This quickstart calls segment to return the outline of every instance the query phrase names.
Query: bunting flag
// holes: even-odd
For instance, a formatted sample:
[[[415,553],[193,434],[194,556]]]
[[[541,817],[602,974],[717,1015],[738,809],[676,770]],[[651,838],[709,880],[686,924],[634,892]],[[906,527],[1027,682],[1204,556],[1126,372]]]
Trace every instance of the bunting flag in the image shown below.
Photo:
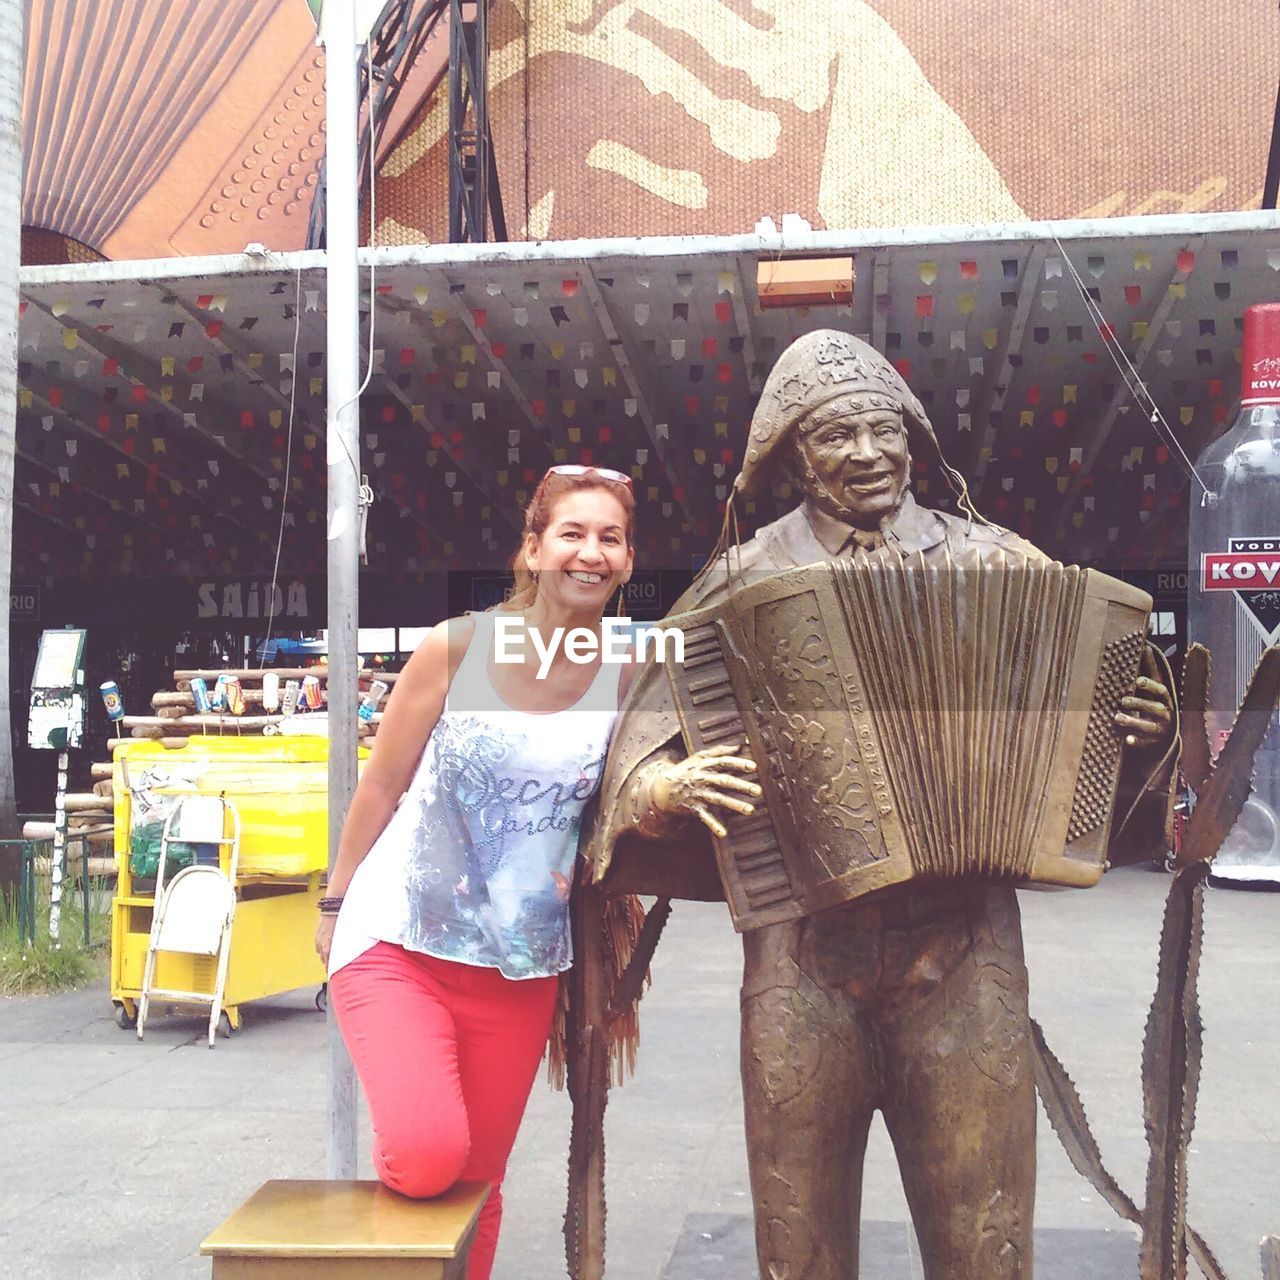
[[[480,261],[383,265],[361,300],[369,384],[361,402],[361,467],[376,497],[368,518],[370,571],[392,575],[504,564],[516,547],[526,505],[548,465],[570,461],[627,471],[639,497],[639,561],[650,567],[690,568],[715,540],[762,380],[790,340],[818,326],[856,333],[881,348],[923,401],[951,464],[966,475],[980,511],[1024,533],[1052,555],[1077,562],[1167,553],[1185,503],[1187,463],[1233,417],[1243,309],[1280,293],[1280,232],[1200,236],[1097,237],[1081,242],[957,242],[856,252],[852,305],[762,309],[757,305],[752,257],[739,247],[643,257],[624,245],[594,258]],[[351,465],[326,454],[324,278],[312,267],[193,278],[90,280],[26,287],[19,339],[18,524],[18,571],[45,576],[150,567],[168,573],[269,571],[279,535],[288,573],[323,572],[326,480],[330,465]],[[756,524],[775,517],[796,500],[781,483],[748,513]],[[944,501],[945,487],[926,467],[915,480],[922,500]]]

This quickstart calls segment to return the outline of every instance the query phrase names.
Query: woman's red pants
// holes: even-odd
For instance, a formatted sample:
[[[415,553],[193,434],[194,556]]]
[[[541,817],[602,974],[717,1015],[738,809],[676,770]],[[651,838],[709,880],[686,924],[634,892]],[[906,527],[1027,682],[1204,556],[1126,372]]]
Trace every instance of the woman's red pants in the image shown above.
[[[481,1213],[469,1260],[467,1280],[489,1280],[501,1220],[503,1175],[538,1067],[546,1047],[557,994],[556,977],[513,981],[493,969],[454,963],[381,942],[334,973],[329,986],[333,1007],[367,1099],[374,1133],[373,1163],[381,1182],[401,1193],[418,1199],[438,1195],[461,1179],[487,1181],[492,1189]]]

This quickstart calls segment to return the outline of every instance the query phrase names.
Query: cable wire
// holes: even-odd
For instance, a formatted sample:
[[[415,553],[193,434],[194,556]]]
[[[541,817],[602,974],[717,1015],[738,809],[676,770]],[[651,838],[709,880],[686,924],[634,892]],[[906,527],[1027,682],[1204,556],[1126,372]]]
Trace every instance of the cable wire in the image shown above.
[[[296,392],[298,376],[297,363],[301,322],[301,268],[296,268],[294,312],[295,328],[292,353],[290,395],[285,454],[285,465],[277,543],[268,597],[267,630],[260,653],[259,669],[265,668],[275,616],[275,600],[290,488],[293,431],[295,416]]]
[[[1141,375],[1116,337],[1114,328],[1106,319],[1100,307],[1094,300],[1052,225],[1051,232],[1055,244],[1070,272],[1072,278],[1114,364],[1131,396],[1160,436],[1162,427],[1165,438],[1178,456],[1189,476],[1205,493],[1209,492],[1193,462],[1186,452],[1164,416]]]

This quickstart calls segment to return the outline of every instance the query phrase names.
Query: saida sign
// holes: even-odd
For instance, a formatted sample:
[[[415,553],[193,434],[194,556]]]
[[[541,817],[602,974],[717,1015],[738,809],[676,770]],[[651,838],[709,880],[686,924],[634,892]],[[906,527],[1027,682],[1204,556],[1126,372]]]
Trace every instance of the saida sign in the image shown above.
[[[312,593],[306,580],[295,579],[277,582],[254,580],[214,580],[197,583],[196,602],[196,617],[201,620],[246,620],[271,618],[307,621],[311,619],[310,601]]]

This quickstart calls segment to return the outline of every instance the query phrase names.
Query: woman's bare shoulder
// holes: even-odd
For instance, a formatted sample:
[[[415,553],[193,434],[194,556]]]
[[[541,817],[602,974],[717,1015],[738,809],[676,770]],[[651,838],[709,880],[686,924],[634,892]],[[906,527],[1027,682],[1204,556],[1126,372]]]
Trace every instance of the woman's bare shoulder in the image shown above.
[[[455,667],[461,659],[475,632],[477,624],[475,614],[468,613],[463,615],[446,619],[435,628],[442,631],[449,655],[451,667]]]

